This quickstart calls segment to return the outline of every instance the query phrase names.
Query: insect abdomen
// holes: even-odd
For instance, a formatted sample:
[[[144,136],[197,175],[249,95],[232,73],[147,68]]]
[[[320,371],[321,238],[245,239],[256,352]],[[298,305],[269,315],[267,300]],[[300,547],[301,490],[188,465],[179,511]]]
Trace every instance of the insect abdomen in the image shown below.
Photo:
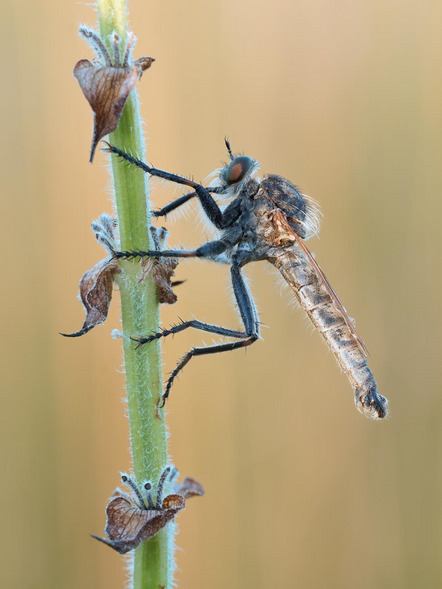
[[[377,386],[372,373],[367,364],[366,358],[356,338],[348,326],[343,314],[333,300],[309,262],[301,251],[295,250],[290,254],[286,252],[272,261],[294,292],[297,299],[332,351],[338,363],[348,378],[355,393],[355,402],[358,409],[368,417],[375,419],[384,418],[387,413],[386,406],[388,401],[377,392]]]

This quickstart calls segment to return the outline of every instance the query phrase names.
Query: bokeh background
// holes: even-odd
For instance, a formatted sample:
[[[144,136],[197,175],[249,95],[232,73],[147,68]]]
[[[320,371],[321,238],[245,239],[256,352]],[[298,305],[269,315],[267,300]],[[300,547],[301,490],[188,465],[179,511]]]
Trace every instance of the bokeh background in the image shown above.
[[[205,483],[206,497],[194,500],[177,519],[180,528],[177,577],[180,589],[285,587],[358,589],[433,588],[442,586],[442,452],[440,224],[442,180],[442,4],[437,0],[272,0],[177,1],[131,0],[131,24],[139,39],[135,55],[154,55],[158,60],[139,85],[150,161],[161,167],[203,180],[226,156],[222,138],[228,134],[234,148],[261,160],[263,172],[280,173],[319,201],[325,216],[321,233],[310,245],[366,340],[380,391],[390,398],[391,418],[381,423],[366,421],[354,408],[352,391],[331,356],[264,263],[246,269],[265,325],[263,340],[248,350],[192,362],[177,382],[169,406],[170,450],[180,471]],[[2,529],[0,545],[3,587],[26,589],[120,588],[126,580],[122,557],[87,537],[103,530],[105,501],[118,483],[118,472],[130,468],[120,344],[109,336],[119,323],[117,295],[108,322],[80,340],[63,340],[57,332],[79,329],[84,311],[76,298],[79,277],[103,255],[89,228],[91,220],[113,209],[105,156],[99,152],[92,167],[88,162],[93,117],[71,72],[76,61],[92,53],[77,35],[78,23],[96,24],[95,8],[82,2],[6,2],[3,10],[2,175],[2,377]],[[176,275],[187,279],[176,306],[162,309],[164,326],[181,316],[234,326],[239,323],[231,302],[227,267],[195,261],[181,264]],[[193,203],[184,217],[167,219],[171,245],[197,246],[208,236]],[[184,350],[205,339],[190,330],[163,345],[165,370],[170,370]],[[160,206],[178,194],[172,187],[152,184],[153,205]]]

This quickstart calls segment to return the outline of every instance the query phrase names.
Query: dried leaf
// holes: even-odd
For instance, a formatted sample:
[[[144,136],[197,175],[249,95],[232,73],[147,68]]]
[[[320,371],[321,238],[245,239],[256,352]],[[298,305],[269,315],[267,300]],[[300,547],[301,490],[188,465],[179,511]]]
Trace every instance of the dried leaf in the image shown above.
[[[114,274],[121,271],[117,263],[107,258],[97,263],[93,268],[85,273],[81,278],[79,287],[80,291],[80,298],[86,313],[86,318],[81,330],[70,334],[62,333],[65,337],[78,337],[85,334],[97,325],[103,323],[107,317],[110,304],[112,297]]]
[[[96,147],[100,139],[116,129],[125,104],[129,94],[145,70],[149,68],[155,60],[150,57],[141,57],[133,63],[129,58],[136,39],[134,35],[130,35],[124,58],[123,64],[120,64],[120,40],[117,35],[113,35],[112,42],[114,53],[114,63],[112,64],[111,58],[103,42],[95,31],[82,27],[80,32],[96,50],[104,63],[83,59],[77,62],[73,72],[94,113],[94,129],[90,157],[92,163]]]
[[[172,520],[179,511],[185,507],[185,499],[192,496],[205,494],[202,486],[192,479],[187,478],[181,485],[173,485],[176,492],[168,495],[161,501],[163,486],[171,470],[169,466],[161,475],[158,485],[158,498],[155,506],[151,493],[151,483],[146,483],[143,488],[147,490],[146,498],[147,504],[140,491],[131,478],[126,475],[122,475],[123,483],[130,486],[135,496],[130,497],[117,490],[118,494],[111,499],[106,509],[107,519],[105,530],[108,538],[92,535],[96,539],[106,544],[121,554],[124,554],[137,547],[143,542],[148,540],[164,527],[168,522]]]

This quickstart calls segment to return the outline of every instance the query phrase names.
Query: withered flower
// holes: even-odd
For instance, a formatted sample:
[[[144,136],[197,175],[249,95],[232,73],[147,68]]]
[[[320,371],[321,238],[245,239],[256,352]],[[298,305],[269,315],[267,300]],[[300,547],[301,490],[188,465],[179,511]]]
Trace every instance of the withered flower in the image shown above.
[[[86,313],[86,318],[82,327],[79,331],[70,334],[62,333],[64,337],[78,337],[85,334],[97,325],[101,324],[106,320],[112,298],[114,277],[115,274],[121,272],[118,263],[110,256],[103,259],[92,268],[83,274],[79,286],[79,295]],[[97,240],[104,245],[108,252],[112,255],[115,247],[115,240],[113,231],[116,226],[116,220],[106,214],[102,214],[98,220],[92,223],[92,229]]]
[[[79,296],[86,313],[86,317],[81,330],[71,333],[60,333],[66,337],[78,337],[84,335],[96,326],[104,322],[107,318],[113,293],[114,276],[122,271],[113,255],[116,249],[116,243],[114,233],[117,223],[115,219],[103,213],[99,219],[93,222],[91,227],[98,242],[102,244],[110,255],[103,259],[92,268],[83,274],[79,286]],[[171,278],[174,274],[174,270],[178,263],[176,259],[157,260],[149,259],[142,267],[141,283],[149,273],[157,285],[158,299],[160,303],[171,304],[175,303],[177,298],[171,287],[180,285],[183,281],[171,282]],[[156,248],[160,249],[164,247],[168,233],[165,228],[151,227],[151,234]]]
[[[92,269],[86,272],[81,278],[79,287],[80,291],[80,298],[86,312],[86,318],[82,327],[79,331],[69,334],[61,333],[66,337],[78,337],[84,335],[94,327],[104,322],[107,317],[112,296],[113,288],[114,274],[121,271],[117,263],[106,258],[97,263]]]
[[[115,33],[110,37],[114,56],[113,64],[109,52],[97,32],[86,27],[80,27],[79,32],[86,39],[96,52],[99,59],[91,61],[84,59],[77,62],[73,72],[94,113],[94,128],[89,162],[93,161],[95,150],[99,140],[116,129],[125,104],[129,94],[146,69],[148,69],[155,60],[151,57],[142,57],[134,61],[130,58],[137,37],[130,32],[122,64],[120,58],[120,37]]]
[[[149,273],[157,286],[158,299],[160,303],[173,304],[177,301],[177,295],[173,292],[172,287],[177,286],[184,281],[177,281],[171,282],[171,278],[175,275],[174,271],[178,263],[178,259],[174,258],[145,258],[141,260],[142,274],[139,282],[143,282]],[[155,249],[160,250],[165,248],[168,232],[165,227],[151,227],[150,230]]]
[[[176,468],[167,467],[163,472],[158,482],[157,489],[156,502],[152,496],[152,486],[150,482],[146,482],[143,486],[145,493],[144,497],[137,485],[128,475],[122,474],[121,481],[133,491],[130,497],[117,489],[115,495],[108,504],[106,510],[107,520],[105,530],[108,538],[92,535],[92,537],[106,544],[121,554],[127,553],[152,537],[174,518],[177,513],[185,507],[185,500],[190,497],[205,494],[202,486],[193,479],[186,478],[182,484],[173,486],[173,492],[162,499],[164,485],[169,475],[172,480],[177,474]]]

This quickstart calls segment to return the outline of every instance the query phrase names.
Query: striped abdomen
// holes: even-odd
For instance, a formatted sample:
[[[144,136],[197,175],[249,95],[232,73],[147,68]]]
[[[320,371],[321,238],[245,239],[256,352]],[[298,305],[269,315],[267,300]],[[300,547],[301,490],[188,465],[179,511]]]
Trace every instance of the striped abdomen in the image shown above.
[[[348,324],[346,318],[327,290],[317,273],[303,252],[297,249],[293,248],[276,257],[272,262],[293,290],[298,301],[322,336],[333,353],[338,363],[348,378],[355,393],[355,401],[357,408],[369,418],[377,419],[385,417],[387,413],[386,406],[388,401],[377,392],[377,386],[372,373],[368,367],[365,354],[357,338]]]

